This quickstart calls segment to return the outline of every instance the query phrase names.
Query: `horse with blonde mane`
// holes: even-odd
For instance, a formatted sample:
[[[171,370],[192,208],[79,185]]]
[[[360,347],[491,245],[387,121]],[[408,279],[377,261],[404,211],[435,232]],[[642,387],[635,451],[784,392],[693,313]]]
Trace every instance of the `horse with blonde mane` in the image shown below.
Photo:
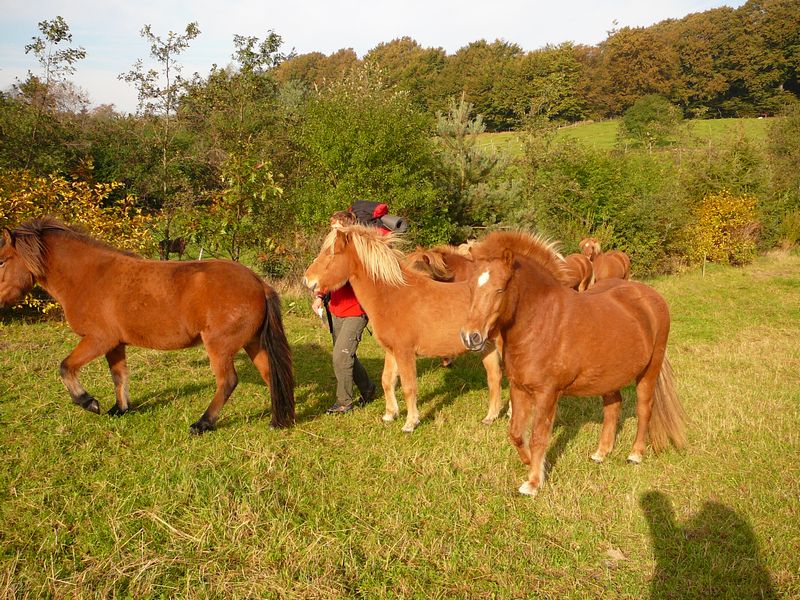
[[[355,225],[330,232],[323,243],[319,254],[306,271],[302,282],[315,293],[325,293],[340,287],[349,281],[359,301],[369,316],[375,338],[386,352],[382,380],[386,404],[383,421],[393,421],[400,413],[394,389],[399,376],[407,407],[407,417],[402,430],[411,433],[419,423],[417,403],[416,356],[445,357],[463,354],[466,350],[460,342],[459,332],[469,305],[469,288],[466,282],[448,283],[437,281],[408,267],[404,256],[395,246],[397,238],[394,234],[384,235],[375,229]],[[496,419],[500,411],[502,374],[498,352],[493,349],[483,355],[483,364],[486,369],[490,398],[488,413],[482,422],[489,424]]]
[[[590,288],[595,282],[594,268],[592,263],[586,255],[576,253],[565,256],[564,259],[569,277],[566,285],[578,291],[584,291]]]
[[[292,426],[295,416],[291,354],[283,327],[279,299],[275,291],[253,272],[236,262],[217,260],[172,262],[149,260],[113,248],[49,217],[30,221],[13,230],[4,229],[0,255],[0,308],[20,301],[36,283],[58,301],[70,326],[82,339],[60,365],[61,378],[74,403],[91,412],[100,413],[99,403],[82,387],[77,374],[82,367],[102,354],[106,356],[115,389],[116,402],[108,414],[121,415],[129,410],[127,345],[171,351],[203,343],[216,379],[216,392],[207,410],[189,429],[199,435],[215,425],[220,411],[238,383],[233,356],[243,347],[271,390],[272,427]]]
[[[630,279],[630,259],[625,252],[617,250],[602,252],[599,241],[594,237],[589,237],[581,240],[579,246],[582,252],[593,264],[594,276],[594,281],[599,281],[612,278]]]
[[[418,247],[406,256],[406,262],[411,268],[428,274],[437,281],[452,282],[466,281],[472,273],[474,264],[469,254],[461,251],[455,247],[447,245],[440,245],[427,249]]]
[[[652,288],[639,282],[615,280],[603,282],[580,294],[564,286],[564,263],[551,244],[540,238],[519,232],[499,232],[491,234],[471,250],[477,267],[470,281],[472,300],[461,336],[465,348],[479,352],[491,336],[502,335],[505,372],[509,381],[513,413],[509,428],[509,439],[529,469],[527,480],[518,488],[521,494],[535,495],[544,481],[544,461],[558,400],[562,395],[603,397],[604,417],[598,448],[591,458],[601,463],[613,448],[622,400],[620,389],[632,381],[636,382],[638,427],[629,462],[641,463],[649,433],[652,447],[658,452],[671,442],[678,448],[685,446],[685,414],[676,394],[666,350],[670,324],[669,310],[665,300]],[[525,427],[532,421],[529,443],[525,443]]]

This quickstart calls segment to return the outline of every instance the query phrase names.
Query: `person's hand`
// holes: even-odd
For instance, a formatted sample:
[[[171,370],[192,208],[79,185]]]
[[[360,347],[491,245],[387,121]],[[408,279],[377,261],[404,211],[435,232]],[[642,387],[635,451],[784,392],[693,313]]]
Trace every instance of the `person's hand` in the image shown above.
[[[312,309],[321,319],[323,315],[323,301],[321,297],[315,297],[312,303]]]

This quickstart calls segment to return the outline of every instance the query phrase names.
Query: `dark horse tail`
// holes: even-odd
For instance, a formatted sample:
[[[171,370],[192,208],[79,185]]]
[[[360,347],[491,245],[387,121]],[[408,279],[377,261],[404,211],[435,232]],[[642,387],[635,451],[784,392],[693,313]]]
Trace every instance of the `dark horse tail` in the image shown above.
[[[285,333],[282,321],[279,295],[273,290],[265,285],[266,313],[260,336],[261,346],[267,350],[270,372],[271,417],[271,427],[288,427],[293,425],[295,421],[294,381],[291,351]]]
[[[687,419],[686,414],[678,398],[674,383],[674,379],[671,366],[665,354],[659,376],[655,387],[651,418],[649,428],[652,447],[657,451],[665,449],[671,440],[673,445],[680,450],[686,445],[685,431]]]

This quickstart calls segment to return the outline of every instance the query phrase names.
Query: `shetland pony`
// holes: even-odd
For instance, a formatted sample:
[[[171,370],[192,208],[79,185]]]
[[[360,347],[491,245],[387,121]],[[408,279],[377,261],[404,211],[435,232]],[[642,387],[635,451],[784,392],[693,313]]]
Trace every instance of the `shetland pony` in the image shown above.
[[[32,220],[11,231],[4,229],[0,257],[0,308],[19,301],[37,283],[62,305],[67,322],[82,339],[61,364],[60,375],[74,403],[92,412],[100,413],[99,404],[78,381],[78,371],[93,359],[105,354],[115,388],[116,403],[108,412],[112,415],[122,415],[129,409],[127,345],[166,350],[180,349],[203,343],[216,379],[216,394],[207,409],[190,430],[198,435],[213,427],[221,409],[238,383],[233,355],[243,347],[271,390],[272,426],[283,427],[294,424],[294,390],[291,355],[282,324],[278,294],[251,271],[238,263],[218,260],[179,262],[153,261],[119,251],[53,219]]]
[[[407,415],[403,431],[412,432],[419,423],[417,403],[416,356],[446,357],[464,353],[465,349],[460,341],[459,332],[469,305],[469,288],[466,282],[448,283],[437,281],[408,267],[402,253],[393,246],[397,236],[381,234],[377,229],[355,225],[330,232],[323,243],[320,253],[305,272],[303,283],[314,292],[323,293],[337,289],[349,281],[360,303],[369,316],[375,338],[385,351],[382,384],[386,402],[383,421],[392,421],[400,414],[394,389],[399,375],[407,407]],[[496,420],[500,410],[502,374],[497,350],[491,350],[484,355],[483,364],[486,369],[490,398],[488,413],[482,421],[487,424]]]
[[[625,252],[614,250],[606,252],[602,252],[601,247],[597,238],[590,237],[582,239],[579,245],[581,251],[592,262],[594,271],[594,280],[599,281],[613,278],[630,279],[630,259]]]
[[[685,446],[685,414],[676,395],[666,349],[670,323],[667,302],[652,288],[639,282],[614,280],[597,284],[587,292],[577,293],[563,285],[564,265],[550,243],[520,232],[500,232],[491,234],[471,250],[477,266],[469,284],[473,295],[467,319],[461,333],[465,348],[480,351],[490,336],[502,335],[505,372],[509,380],[513,413],[509,428],[509,439],[530,471],[519,492],[535,496],[544,479],[544,459],[553,424],[557,401],[562,395],[603,397],[604,417],[598,448],[591,458],[599,463],[612,450],[622,401],[621,388],[634,380],[636,384],[638,426],[629,461],[641,463],[649,430],[652,447],[660,451],[671,441],[678,448]],[[525,427],[532,420],[529,443],[525,443]]]

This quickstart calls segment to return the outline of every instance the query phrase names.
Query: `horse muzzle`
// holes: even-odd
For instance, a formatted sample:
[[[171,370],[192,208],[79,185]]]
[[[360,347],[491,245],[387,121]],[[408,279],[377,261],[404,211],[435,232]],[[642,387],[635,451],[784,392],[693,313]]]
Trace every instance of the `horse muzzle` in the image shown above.
[[[481,351],[486,344],[487,338],[477,331],[468,332],[464,330],[460,330],[460,337],[463,345],[469,350],[474,352]]]
[[[317,281],[308,280],[305,276],[304,276],[302,280],[303,285],[309,289],[313,292],[317,287]]]

